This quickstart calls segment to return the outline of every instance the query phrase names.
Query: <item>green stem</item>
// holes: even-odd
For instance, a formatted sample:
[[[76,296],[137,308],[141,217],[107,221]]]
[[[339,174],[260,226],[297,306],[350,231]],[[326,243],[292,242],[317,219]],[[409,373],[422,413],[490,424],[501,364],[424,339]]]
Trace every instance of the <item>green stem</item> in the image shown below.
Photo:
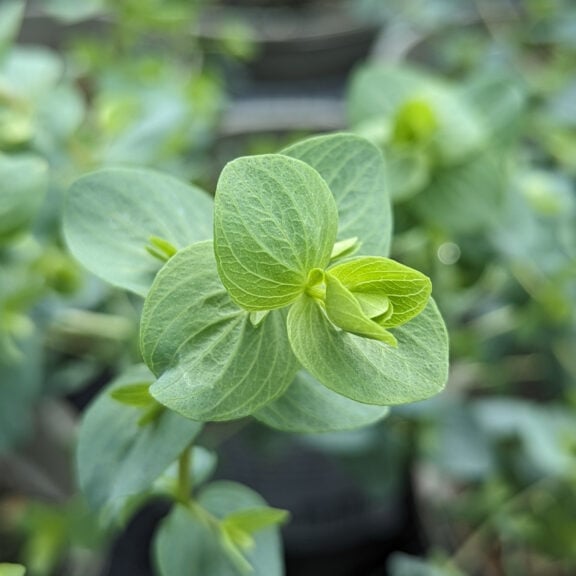
[[[190,474],[190,470],[192,455],[192,445],[190,443],[180,455],[178,463],[178,475],[177,498],[182,504],[187,505],[189,504],[192,490],[192,483]]]

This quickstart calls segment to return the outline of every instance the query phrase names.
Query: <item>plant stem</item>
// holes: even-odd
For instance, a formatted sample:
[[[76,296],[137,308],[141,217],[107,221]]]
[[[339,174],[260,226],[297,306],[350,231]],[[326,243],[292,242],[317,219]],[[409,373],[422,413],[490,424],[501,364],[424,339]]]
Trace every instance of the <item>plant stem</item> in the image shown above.
[[[187,506],[190,501],[190,499],[192,488],[192,484],[190,472],[190,469],[192,457],[192,443],[184,449],[179,458],[178,465],[178,483],[176,495],[178,500],[183,504]]]

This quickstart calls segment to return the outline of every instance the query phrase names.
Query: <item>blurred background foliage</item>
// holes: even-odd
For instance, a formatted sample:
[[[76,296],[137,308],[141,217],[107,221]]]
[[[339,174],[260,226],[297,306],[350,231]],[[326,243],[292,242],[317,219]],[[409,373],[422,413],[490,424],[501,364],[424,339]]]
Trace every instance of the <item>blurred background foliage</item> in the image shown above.
[[[304,135],[335,130],[352,130],[376,142],[386,156],[395,215],[393,257],[428,274],[450,331],[452,374],[445,393],[430,401],[394,409],[387,420],[366,430],[315,437],[288,437],[246,422],[207,439],[212,448],[226,443],[227,435],[240,435],[240,444],[281,468],[283,451],[298,446],[328,461],[359,485],[366,510],[379,510],[384,502],[410,500],[410,532],[367,565],[329,574],[454,575],[569,575],[576,571],[576,388],[576,5],[569,0],[305,0],[295,1],[73,0],[16,1],[0,2],[0,574],[11,574],[2,562],[23,563],[31,576],[106,574],[113,532],[98,529],[98,521],[77,494],[72,461],[78,419],[93,394],[124,367],[139,360],[136,334],[139,302],[84,273],[68,254],[62,239],[60,216],[65,190],[74,177],[107,164],[138,165],[163,170],[212,190],[223,164],[239,154],[274,152]],[[243,475],[242,465],[224,450],[221,473]],[[341,510],[343,526],[359,510]]]

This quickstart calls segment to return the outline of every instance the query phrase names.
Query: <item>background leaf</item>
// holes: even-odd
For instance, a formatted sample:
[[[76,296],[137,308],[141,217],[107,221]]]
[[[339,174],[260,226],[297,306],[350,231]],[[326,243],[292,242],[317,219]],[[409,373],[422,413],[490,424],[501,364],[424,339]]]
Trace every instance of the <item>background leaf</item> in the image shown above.
[[[337,240],[343,240],[357,236],[362,241],[358,254],[387,256],[389,254],[392,231],[392,213],[386,176],[386,167],[380,150],[364,138],[350,134],[335,134],[310,138],[282,150],[282,154],[302,160],[317,170],[327,183],[334,196],[338,207],[339,220]]]
[[[26,572],[26,568],[22,565],[9,563],[0,563],[0,576],[24,576]]]
[[[413,68],[376,65],[362,66],[354,76],[351,84],[349,96],[349,112],[352,125],[359,129],[365,124],[380,122],[386,125],[390,137],[398,113],[405,104],[411,101],[419,101],[429,105],[437,121],[437,130],[432,139],[433,146],[442,164],[450,164],[460,161],[479,148],[483,143],[487,136],[480,118],[475,108],[470,105],[467,100],[448,84],[420,70]]]
[[[0,6],[0,56],[3,56],[3,51],[13,42],[17,35],[21,24],[24,12],[25,4],[24,0],[5,0]]]
[[[328,264],[337,233],[337,208],[327,184],[315,170],[301,161],[281,155],[269,155],[240,158],[226,165],[218,181],[215,203],[215,249],[219,274],[230,295],[240,306],[253,311],[282,307],[294,301],[304,289],[309,271],[314,268],[323,268]]]
[[[461,87],[460,92],[464,98],[482,114],[485,127],[490,133],[491,143],[506,146],[514,145],[519,135],[522,124],[526,94],[525,79],[520,76],[517,70],[507,68],[502,70],[488,70],[476,74],[465,84]]]
[[[163,521],[156,535],[154,547],[156,560],[161,576],[181,576],[185,574],[193,574],[215,576],[238,576],[238,572],[229,561],[222,548],[216,531],[211,529],[201,522],[186,509],[176,505]],[[233,513],[267,505],[260,496],[251,490],[238,484],[227,482],[218,482],[210,485],[199,494],[199,503],[220,520]],[[277,526],[254,533],[255,547],[247,552],[247,557],[254,570],[251,574],[255,576],[282,576],[284,573],[280,539]]]
[[[314,433],[347,430],[363,427],[376,422],[386,416],[390,410],[386,407],[376,406],[356,402],[334,392],[321,384],[305,370],[300,370],[293,382],[284,394],[254,414],[257,419],[270,427],[289,432]]]
[[[107,508],[113,518],[128,497],[139,493],[150,487],[153,483],[181,453],[200,431],[202,425],[186,419],[177,414],[165,410],[152,422],[144,426],[137,424],[143,414],[141,410],[118,402],[110,396],[110,391],[132,384],[153,381],[154,377],[144,365],[133,367],[106,387],[85,414],[81,424],[77,452],[77,465],[80,486],[90,505],[97,510]]]
[[[398,347],[394,348],[387,344],[353,335],[335,328],[312,298],[303,297],[291,308],[288,318],[288,331],[293,350],[304,367],[323,384],[332,390],[356,401],[380,405],[400,404],[425,399],[439,392],[446,383],[448,371],[448,340],[445,326],[435,303],[431,300],[424,311],[406,324],[390,330],[398,342]]]
[[[25,438],[32,428],[33,406],[41,392],[42,384],[42,368],[43,362],[41,346],[41,340],[37,334],[27,339],[18,343],[17,351],[22,354],[22,358],[8,359],[0,358],[0,454],[7,452],[16,443]]]
[[[0,244],[11,238],[17,233],[29,226],[40,207],[48,184],[48,167],[45,161],[38,157],[27,154],[22,154],[10,156],[0,154]]]
[[[179,249],[198,241],[210,238],[212,234],[212,202],[209,196],[197,188],[186,184],[169,176],[151,171],[138,169],[117,168],[98,171],[82,177],[73,184],[68,194],[65,210],[64,227],[67,242],[72,252],[85,267],[110,283],[144,296],[147,292],[156,273],[163,263],[145,251],[151,237],[155,236],[166,240]]]
[[[250,414],[282,393],[288,386],[296,373],[298,366],[289,346],[284,318],[280,311],[274,311],[255,327],[250,320],[249,314],[238,307],[230,298],[218,276],[211,242],[201,242],[181,251],[160,271],[145,302],[141,326],[141,347],[144,360],[159,378],[149,391],[159,402],[188,417],[199,420],[225,420],[243,417]]]
[[[412,207],[428,222],[452,233],[467,233],[481,229],[496,223],[503,210],[506,175],[506,168],[503,164],[502,158],[489,151],[473,157],[465,163],[438,170],[427,187],[418,195],[412,199]]]

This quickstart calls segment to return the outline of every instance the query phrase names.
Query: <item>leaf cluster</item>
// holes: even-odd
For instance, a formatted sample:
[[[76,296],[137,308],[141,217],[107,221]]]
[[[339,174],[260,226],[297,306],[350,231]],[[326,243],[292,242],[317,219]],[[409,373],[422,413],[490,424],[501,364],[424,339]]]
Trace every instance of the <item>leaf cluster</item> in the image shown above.
[[[125,169],[105,170],[82,177],[72,186],[66,206],[65,231],[71,251],[90,269],[117,285],[146,296],[141,321],[141,352],[156,379],[148,391],[157,402],[191,419],[201,421],[237,419],[251,414],[271,423],[270,413],[283,416],[274,420],[290,429],[339,429],[362,424],[386,413],[385,406],[423,399],[441,390],[446,378],[447,341],[444,326],[431,296],[431,282],[422,274],[387,257],[391,234],[391,219],[384,163],[379,150],[360,137],[344,134],[309,139],[277,154],[238,158],[226,166],[218,182],[214,207],[214,241],[211,237],[211,200],[203,192],[159,174]],[[300,399],[304,390],[312,398],[323,398],[322,412],[311,411]]]

